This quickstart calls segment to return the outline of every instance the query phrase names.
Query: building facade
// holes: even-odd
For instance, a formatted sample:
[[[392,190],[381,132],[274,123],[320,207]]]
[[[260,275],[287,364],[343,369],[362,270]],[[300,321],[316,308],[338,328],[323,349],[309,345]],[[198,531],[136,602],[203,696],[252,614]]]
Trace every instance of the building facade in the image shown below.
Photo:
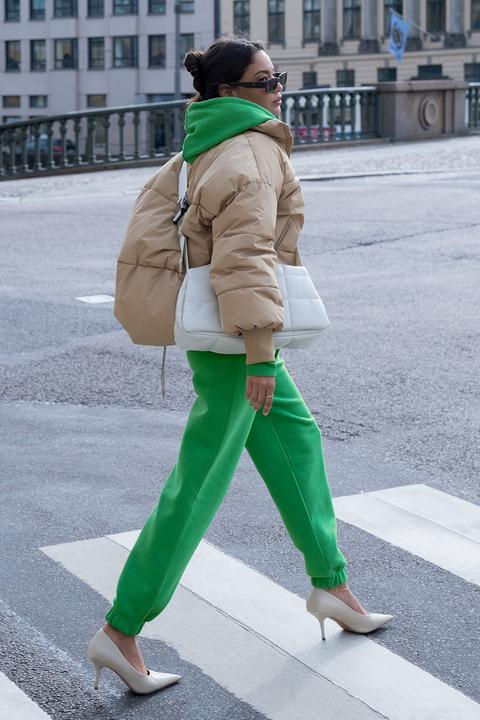
[[[221,33],[240,32],[264,43],[277,68],[289,71],[288,90],[296,90],[322,86],[350,86],[388,81],[447,77],[456,80],[480,81],[480,0],[221,0]],[[387,50],[391,9],[433,35],[427,38],[417,30],[410,30],[406,52],[402,64]]]
[[[93,107],[114,106],[173,99],[175,86],[175,68],[182,64],[175,57],[181,58],[189,48],[207,48],[215,38],[215,0],[197,0],[193,2],[175,2],[171,0],[0,0],[1,16],[0,27],[0,78],[2,110],[1,122],[62,113]],[[183,68],[180,72],[180,91],[185,97],[192,93],[192,78]],[[181,11],[176,19],[175,7]]]

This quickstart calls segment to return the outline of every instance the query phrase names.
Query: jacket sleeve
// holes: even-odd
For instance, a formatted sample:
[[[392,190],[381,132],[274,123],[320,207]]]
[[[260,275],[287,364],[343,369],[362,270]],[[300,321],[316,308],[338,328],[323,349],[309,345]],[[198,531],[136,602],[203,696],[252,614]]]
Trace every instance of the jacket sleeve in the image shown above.
[[[283,328],[284,312],[282,297],[276,280],[275,265],[277,258],[274,244],[277,215],[277,196],[274,187],[269,183],[257,180],[245,182],[233,196],[227,200],[219,213],[212,221],[212,250],[210,282],[218,298],[219,310],[223,328],[226,333],[244,334],[247,364],[256,364],[274,360],[274,349],[272,330]]]

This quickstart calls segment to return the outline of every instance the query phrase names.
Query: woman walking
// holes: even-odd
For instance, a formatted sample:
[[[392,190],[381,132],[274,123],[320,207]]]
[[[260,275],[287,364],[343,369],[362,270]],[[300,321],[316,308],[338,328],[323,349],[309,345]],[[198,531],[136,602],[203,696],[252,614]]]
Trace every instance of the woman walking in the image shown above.
[[[87,653],[97,667],[96,687],[101,667],[110,667],[137,693],[149,693],[179,680],[180,675],[147,671],[136,638],[145,623],[154,619],[168,604],[187,565],[222,502],[242,452],[246,448],[265,483],[295,546],[303,555],[312,588],[305,607],[319,620],[325,640],[324,621],[328,616],[348,631],[367,633],[387,623],[393,616],[367,612],[349,588],[346,561],[336,541],[336,520],[324,462],[321,433],[274,344],[273,331],[283,326],[282,298],[276,281],[275,262],[299,264],[296,245],[303,222],[303,201],[301,189],[290,162],[292,139],[289,127],[279,119],[287,73],[275,73],[271,60],[261,44],[243,39],[219,39],[206,52],[192,51],[186,55],[184,64],[193,77],[197,94],[186,112],[183,158],[189,163],[188,198],[190,204],[181,228],[188,241],[190,266],[211,265],[210,281],[216,294],[224,332],[243,334],[246,353],[229,355],[205,351],[186,351],[196,397],[185,427],[176,464],[168,475],[158,502],[145,523],[120,575],[114,601],[106,616],[107,623],[91,639]]]

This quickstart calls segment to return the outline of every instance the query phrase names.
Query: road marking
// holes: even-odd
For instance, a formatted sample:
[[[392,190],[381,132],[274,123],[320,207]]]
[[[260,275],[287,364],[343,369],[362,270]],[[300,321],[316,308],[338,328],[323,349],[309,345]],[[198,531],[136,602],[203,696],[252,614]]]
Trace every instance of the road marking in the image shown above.
[[[106,303],[114,302],[114,296],[103,294],[96,295],[84,296],[77,297],[74,299],[91,304],[95,304]]]
[[[383,717],[392,720],[437,720],[441,711],[442,720],[479,720],[480,706],[468,697],[365,636],[342,631],[334,621],[326,620],[327,640],[322,643],[318,621],[306,612],[304,599],[288,591],[240,561],[229,556],[202,539],[167,607],[155,620],[144,627],[143,636],[161,640],[176,649],[182,658],[194,664],[232,693],[272,720],[318,720],[320,707],[323,717],[341,716],[349,720],[364,720]],[[111,602],[115,593],[116,581],[138,532],[134,531],[110,536],[42,548],[44,552]],[[178,668],[159,668],[174,673]]]
[[[0,672],[0,720],[51,720],[51,718],[14,683],[6,676]]]
[[[348,496],[334,498],[335,513],[338,518],[430,562],[472,583],[480,585],[480,507],[474,504],[422,484],[414,484]]]

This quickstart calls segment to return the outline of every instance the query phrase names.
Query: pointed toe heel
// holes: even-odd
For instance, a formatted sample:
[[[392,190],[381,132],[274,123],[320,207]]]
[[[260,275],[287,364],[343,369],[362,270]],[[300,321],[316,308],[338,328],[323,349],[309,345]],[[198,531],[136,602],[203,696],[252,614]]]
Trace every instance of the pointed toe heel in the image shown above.
[[[327,617],[335,621],[342,629],[353,632],[364,634],[371,632],[384,625],[393,619],[393,616],[389,614],[371,613],[365,615],[354,610],[343,601],[321,588],[313,588],[306,603],[306,608],[309,613],[316,617],[320,624],[321,630],[322,640],[326,640],[325,627],[325,620]]]
[[[102,667],[107,667],[116,673],[135,694],[146,694],[154,692],[176,682],[181,679],[181,675],[147,670],[149,675],[144,675],[136,670],[127,660],[112,639],[106,634],[102,627],[93,637],[88,645],[87,654],[94,664],[96,672],[94,687],[98,689]]]

